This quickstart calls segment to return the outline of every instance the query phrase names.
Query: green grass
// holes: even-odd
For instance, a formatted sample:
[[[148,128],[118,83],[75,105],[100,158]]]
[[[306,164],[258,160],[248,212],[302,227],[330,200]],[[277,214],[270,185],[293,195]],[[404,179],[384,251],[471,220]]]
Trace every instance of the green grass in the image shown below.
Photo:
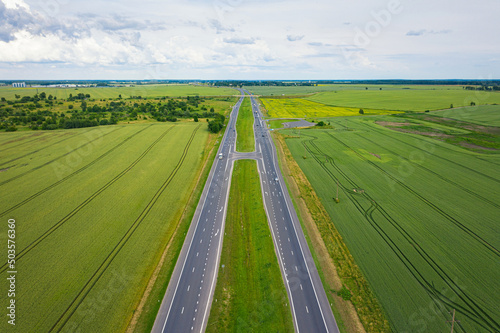
[[[236,126],[237,134],[237,139],[236,150],[239,152],[251,152],[255,150],[255,142],[253,130],[254,119],[250,102],[250,98],[245,98],[239,110]]]
[[[387,89],[379,90],[375,89],[361,90],[341,90],[334,92],[322,92],[306,98],[310,101],[321,103],[332,106],[338,106],[356,108],[396,110],[409,111],[419,111],[445,109],[450,108],[451,103],[455,107],[469,106],[472,101],[479,105],[500,103],[500,93],[496,92],[480,92],[458,89],[455,87],[448,90],[441,87],[436,87],[433,89]]]
[[[238,93],[236,90],[228,88],[214,88],[202,86],[182,85],[165,85],[140,85],[132,87],[100,87],[78,88],[22,88],[0,87],[0,97],[4,97],[9,100],[14,100],[16,94],[21,96],[32,96],[39,92],[44,92],[48,95],[50,94],[60,99],[67,99],[71,93],[74,97],[79,93],[90,94],[92,98],[100,99],[105,98],[118,98],[121,94],[123,99],[131,96],[154,97],[161,97],[166,96],[170,97],[191,96],[199,95],[200,96],[214,96],[237,95]]]
[[[270,125],[269,128],[274,129],[279,129],[284,127],[283,124],[285,122],[291,122],[299,120],[297,119],[281,119],[277,120],[270,120],[265,122],[265,123]]]
[[[475,106],[458,109],[439,111],[433,112],[432,115],[434,115],[473,123],[481,125],[492,126],[500,127],[500,105],[490,105],[486,106]]]
[[[410,90],[463,90],[462,86],[448,85],[439,86],[435,85],[405,85],[383,84],[320,84],[316,86],[249,86],[244,88],[257,95],[268,96],[279,96],[284,97],[311,94],[320,92],[349,91],[365,91],[367,87],[369,90],[389,90],[393,91]]]
[[[294,332],[292,318],[287,296],[281,275],[263,205],[258,173],[255,161],[244,160],[237,161],[234,168],[228,209],[225,228],[225,234],[217,283],[207,328],[207,332]]]
[[[500,245],[498,225],[500,195],[496,189],[500,180],[500,159],[496,156],[477,154],[430,138],[392,131],[373,123],[377,118],[352,117],[347,119],[330,118],[336,130],[301,131],[301,139],[287,139],[287,143],[295,159],[308,178],[385,311],[395,331],[444,331],[449,329],[449,311],[456,307],[461,327],[456,331],[494,331],[499,329],[497,319],[500,315],[498,294],[500,270],[497,265]],[[340,204],[334,201],[337,178],[340,184]],[[304,160],[304,143],[308,151]],[[344,129],[346,121],[349,129]]]
[[[279,99],[260,98],[265,107],[270,118],[295,118],[318,117],[327,117],[350,116],[359,116],[359,108],[339,107],[335,107],[301,98]],[[365,115],[374,115],[398,113],[398,111],[393,111],[378,109],[368,109],[363,109]]]
[[[0,167],[7,170],[0,173],[2,219],[15,218],[17,222],[18,276],[19,292],[16,296],[20,318],[15,328],[21,331],[49,331],[51,327],[94,332],[115,332],[124,330],[156,265],[159,253],[172,236],[189,197],[200,169],[208,131],[194,123],[183,123],[172,125],[162,124],[103,127],[96,129],[61,130],[48,132],[0,134],[1,150]],[[6,225],[1,225],[1,243],[5,246]],[[7,294],[3,285],[0,302],[5,303]],[[7,209],[23,203],[28,199],[24,204],[6,213]],[[23,321],[22,314],[29,315]],[[1,330],[5,331],[5,321]]]

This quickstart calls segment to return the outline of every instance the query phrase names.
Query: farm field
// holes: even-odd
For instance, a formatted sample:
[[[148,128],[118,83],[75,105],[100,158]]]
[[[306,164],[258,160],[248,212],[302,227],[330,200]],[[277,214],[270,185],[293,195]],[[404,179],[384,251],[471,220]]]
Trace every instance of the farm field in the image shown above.
[[[236,147],[236,151],[241,152],[250,152],[255,151],[255,144],[254,133],[253,129],[254,119],[250,102],[250,98],[245,98],[243,101],[239,111],[236,125],[237,137]]]
[[[395,332],[441,332],[449,330],[450,310],[457,309],[455,332],[475,332],[498,331],[500,314],[498,293],[500,269],[498,265],[500,242],[498,223],[500,195],[497,189],[500,182],[500,159],[498,154],[481,154],[424,136],[394,131],[374,123],[397,117],[375,116],[366,117],[329,118],[335,129],[323,130],[302,130],[300,138],[287,138],[286,142],[297,162],[308,178],[382,306]],[[340,186],[339,203],[334,202],[337,180]],[[297,136],[293,130],[282,130],[282,133]]]
[[[496,92],[472,91],[461,89],[437,89],[433,90],[413,89],[409,89],[391,90],[382,88],[382,90],[373,89],[363,90],[340,90],[336,92],[322,92],[306,98],[308,100],[332,106],[338,106],[358,108],[398,110],[403,111],[419,111],[445,109],[450,108],[450,104],[456,107],[470,106],[471,101],[479,105],[500,103],[500,93]]]
[[[279,268],[263,203],[256,162],[252,160],[236,161],[233,173],[225,229],[225,234],[217,282],[210,315],[207,327],[207,332],[293,332],[294,328],[286,291]]]
[[[500,105],[490,105],[486,106],[476,106],[468,107],[461,109],[438,111],[431,113],[434,115],[473,123],[481,125],[493,126],[500,127]]]
[[[462,86],[451,85],[447,86],[431,85],[406,85],[384,84],[370,84],[366,85],[362,84],[342,84],[321,84],[314,86],[246,86],[245,89],[246,89],[254,94],[264,96],[279,96],[283,95],[287,96],[312,94],[322,92],[326,92],[344,90],[366,91],[367,86],[369,90],[378,90],[381,88],[384,90],[405,90],[409,89],[426,90],[463,90]]]
[[[305,99],[298,98],[282,99],[276,99],[260,98],[270,118],[290,118],[323,117],[354,116],[359,115],[359,108],[343,107],[335,107],[312,101]],[[363,109],[365,115],[393,114],[400,112],[396,111],[370,109]]]
[[[22,96],[32,96],[37,94],[37,90],[40,92],[44,91],[47,95],[51,94],[59,99],[68,99],[70,94],[76,95],[79,93],[89,94],[94,98],[98,99],[107,98],[118,98],[120,94],[124,98],[128,98],[132,96],[141,96],[144,98],[161,97],[166,96],[170,97],[201,96],[214,96],[237,95],[238,93],[236,90],[228,88],[217,88],[201,86],[185,85],[166,85],[140,85],[132,87],[91,87],[69,88],[47,88],[43,87],[39,88],[22,88],[0,87],[0,96],[9,99],[14,99],[16,94]]]
[[[196,182],[204,158],[208,152],[206,145],[209,134],[205,126],[194,123],[150,124],[104,126],[92,129],[61,130],[46,132],[0,133],[0,184],[1,218],[5,220],[12,218],[16,220],[17,282],[19,289],[16,295],[18,319],[15,329],[25,332],[59,331],[66,332],[113,332],[125,330],[135,310],[162,252],[175,230]],[[7,284],[2,284],[0,301],[7,302]],[[1,243],[5,245],[7,224],[0,226]],[[7,269],[5,264],[0,269],[4,277]],[[0,331],[6,331],[5,320],[0,327]]]

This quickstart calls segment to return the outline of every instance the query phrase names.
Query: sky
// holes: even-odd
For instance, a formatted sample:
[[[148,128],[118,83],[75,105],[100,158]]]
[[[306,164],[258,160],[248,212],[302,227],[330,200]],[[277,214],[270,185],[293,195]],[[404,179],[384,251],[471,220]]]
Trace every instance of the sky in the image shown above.
[[[323,80],[376,79],[500,79],[500,0],[223,0],[13,0],[0,0],[0,80],[126,79],[143,80],[168,79]]]

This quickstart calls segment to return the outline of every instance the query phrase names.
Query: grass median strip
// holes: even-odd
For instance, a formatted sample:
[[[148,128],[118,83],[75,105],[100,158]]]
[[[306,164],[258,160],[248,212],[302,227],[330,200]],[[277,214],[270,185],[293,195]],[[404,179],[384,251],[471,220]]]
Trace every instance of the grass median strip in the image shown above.
[[[237,141],[236,150],[239,152],[251,152],[255,150],[253,127],[254,122],[250,100],[249,98],[245,98],[240,108],[236,125],[237,133]]]
[[[216,288],[210,316],[206,332],[228,332],[241,331],[264,332],[293,332],[293,323],[286,292],[280,272],[263,204],[257,169],[255,161],[245,160],[236,162],[233,175],[225,229],[225,236]]]

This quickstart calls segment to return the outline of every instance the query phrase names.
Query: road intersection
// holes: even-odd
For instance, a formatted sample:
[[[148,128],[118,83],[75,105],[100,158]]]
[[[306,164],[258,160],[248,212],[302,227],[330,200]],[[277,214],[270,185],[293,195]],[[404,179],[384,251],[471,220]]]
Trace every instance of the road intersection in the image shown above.
[[[222,154],[222,159],[217,158],[213,165],[192,222],[155,322],[152,332],[203,332],[206,328],[216,282],[222,246],[227,204],[234,161],[241,159],[252,159],[257,161],[261,184],[262,194],[275,249],[290,303],[296,332],[338,332],[338,328],[292,203],[277,163],[277,155],[268,130],[265,126],[259,107],[253,96],[244,97],[241,90],[242,95],[232,111],[228,125],[217,154]],[[241,153],[234,151],[237,138],[236,121],[243,98],[250,98],[254,117],[255,151],[250,153]]]

